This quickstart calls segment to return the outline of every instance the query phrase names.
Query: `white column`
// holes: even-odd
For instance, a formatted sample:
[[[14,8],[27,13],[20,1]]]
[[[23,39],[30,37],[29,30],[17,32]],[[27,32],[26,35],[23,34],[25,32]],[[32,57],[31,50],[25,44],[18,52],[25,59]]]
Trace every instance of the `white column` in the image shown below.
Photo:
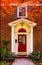
[[[14,43],[14,27],[12,27],[11,32],[11,51],[14,52],[15,52]]]
[[[33,50],[33,27],[31,27],[31,41],[30,39],[31,43],[31,53]]]

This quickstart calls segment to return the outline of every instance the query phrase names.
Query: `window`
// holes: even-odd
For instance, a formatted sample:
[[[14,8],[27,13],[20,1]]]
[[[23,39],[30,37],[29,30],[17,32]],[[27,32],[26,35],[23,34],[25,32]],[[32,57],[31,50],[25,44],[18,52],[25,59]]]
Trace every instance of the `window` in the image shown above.
[[[21,44],[25,44],[25,35],[20,35],[19,38],[19,43]]]
[[[17,7],[17,17],[20,18],[27,18],[27,6],[19,6],[21,7]]]

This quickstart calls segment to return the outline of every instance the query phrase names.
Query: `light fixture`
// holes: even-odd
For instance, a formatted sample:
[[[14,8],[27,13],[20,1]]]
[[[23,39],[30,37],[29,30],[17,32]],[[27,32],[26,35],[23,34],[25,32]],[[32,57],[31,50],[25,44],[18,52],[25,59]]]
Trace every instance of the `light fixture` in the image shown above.
[[[22,21],[21,23],[20,23],[22,27],[24,24]]]

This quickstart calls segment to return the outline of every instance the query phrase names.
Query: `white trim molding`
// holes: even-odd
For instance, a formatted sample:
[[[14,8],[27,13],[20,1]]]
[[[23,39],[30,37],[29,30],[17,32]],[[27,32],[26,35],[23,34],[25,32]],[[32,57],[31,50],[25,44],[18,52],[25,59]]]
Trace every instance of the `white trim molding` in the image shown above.
[[[12,41],[11,48],[12,48],[11,51],[14,52],[15,52],[14,47],[14,27],[12,27],[11,30],[11,43]]]
[[[19,27],[21,24],[19,24],[22,21],[23,23],[28,24],[24,26],[24,29],[26,29],[27,30],[26,33],[21,33],[21,34],[26,34],[27,35],[26,54],[29,55],[33,51],[33,27],[36,26],[36,23],[33,22],[26,19],[20,19],[12,22],[14,22],[8,23],[10,27],[11,26],[11,51],[16,53],[15,54],[18,54],[19,52],[18,52],[18,41],[17,41],[17,43],[15,43],[15,39],[17,39],[18,40],[18,34],[20,34],[20,33],[14,31],[21,28],[20,27],[18,28],[18,24],[19,24]],[[29,29],[27,25],[29,25],[30,28]],[[15,25],[17,25],[17,27],[15,28]],[[25,26],[27,26],[26,28]],[[30,33],[29,33],[30,32]]]

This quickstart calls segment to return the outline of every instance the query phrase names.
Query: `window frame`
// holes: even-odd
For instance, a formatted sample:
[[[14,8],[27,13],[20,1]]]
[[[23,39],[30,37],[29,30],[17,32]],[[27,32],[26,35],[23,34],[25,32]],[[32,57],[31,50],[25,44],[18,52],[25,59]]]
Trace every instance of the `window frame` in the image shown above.
[[[20,18],[27,18],[27,6],[25,5],[23,6],[18,6],[17,9],[17,17]],[[19,16],[19,8],[21,7],[25,7],[26,11],[26,15],[25,13],[26,16]]]

